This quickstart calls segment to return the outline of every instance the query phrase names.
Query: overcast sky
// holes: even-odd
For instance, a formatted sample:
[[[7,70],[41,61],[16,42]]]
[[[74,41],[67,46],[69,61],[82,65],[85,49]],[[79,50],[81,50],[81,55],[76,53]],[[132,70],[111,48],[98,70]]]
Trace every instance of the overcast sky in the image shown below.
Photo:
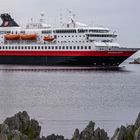
[[[11,14],[18,23],[22,25],[29,21],[31,18],[38,19],[39,19],[41,11],[42,12],[44,12],[47,23],[54,24],[60,23],[60,14],[62,14],[63,19],[68,19],[68,9],[74,11],[72,12],[76,14],[76,19],[83,23],[85,23],[91,25],[96,25],[101,26],[108,27],[116,31],[119,36],[118,39],[119,43],[123,46],[134,47],[140,47],[140,15],[139,17],[140,11],[140,0],[0,0],[0,11],[1,13],[6,12],[11,13]]]

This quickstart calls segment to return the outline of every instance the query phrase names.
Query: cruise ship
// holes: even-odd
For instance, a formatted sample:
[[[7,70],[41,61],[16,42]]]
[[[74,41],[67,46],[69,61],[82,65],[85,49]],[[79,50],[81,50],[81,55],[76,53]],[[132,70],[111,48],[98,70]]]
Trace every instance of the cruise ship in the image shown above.
[[[63,25],[63,27],[58,28],[47,25],[44,19],[44,15],[42,12],[40,21],[36,23],[32,21],[27,24],[25,28],[23,28],[16,23],[16,21],[12,18],[10,14],[4,13],[0,15],[2,22],[0,28],[0,64],[29,65],[57,66],[78,67],[106,67],[108,68],[113,67],[117,67],[129,57],[131,56],[139,50],[139,48],[129,48],[121,47],[117,42],[117,36],[116,32],[114,32],[107,28],[99,27],[91,27],[76,21],[72,16],[71,21]]]

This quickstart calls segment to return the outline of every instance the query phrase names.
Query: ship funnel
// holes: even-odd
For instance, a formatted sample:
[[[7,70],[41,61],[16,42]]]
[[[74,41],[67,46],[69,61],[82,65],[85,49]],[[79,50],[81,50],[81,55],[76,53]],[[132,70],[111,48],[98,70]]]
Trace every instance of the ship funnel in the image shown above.
[[[2,20],[2,25],[1,23],[0,27],[19,27],[19,25],[13,20],[15,19],[12,19],[10,15],[7,13],[3,13],[5,14],[1,14],[0,16]]]

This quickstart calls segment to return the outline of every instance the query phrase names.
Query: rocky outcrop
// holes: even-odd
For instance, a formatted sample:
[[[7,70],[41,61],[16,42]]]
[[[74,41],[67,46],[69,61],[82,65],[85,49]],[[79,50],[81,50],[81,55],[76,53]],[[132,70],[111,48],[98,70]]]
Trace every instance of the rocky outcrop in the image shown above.
[[[138,128],[135,133],[134,136],[134,140],[140,140],[140,128]]]
[[[89,123],[85,129],[84,129],[80,134],[78,129],[75,130],[72,140],[109,140],[109,138],[106,132],[102,129],[98,128],[95,130],[95,123],[91,121],[90,123],[89,121]]]
[[[47,136],[46,138],[44,137],[43,136],[41,140],[65,140],[64,137],[64,136],[52,134],[52,135]]]
[[[135,126],[138,127],[140,127],[140,113],[139,113],[137,118],[135,122]]]
[[[134,125],[130,125],[126,127],[124,126],[119,127],[121,128],[117,128],[112,138],[110,139],[113,140],[140,140],[140,112],[136,120]]]
[[[24,112],[20,112],[9,118],[7,118],[1,126],[0,137],[1,139],[0,140],[6,139],[7,140],[34,140],[39,139],[40,135],[41,127],[39,125],[38,121],[34,120],[35,119],[30,119],[30,118],[26,111],[22,111]]]
[[[129,63],[132,64],[140,64],[140,58],[136,58],[138,59],[134,59],[134,61]]]
[[[22,111],[24,112],[20,112],[11,117],[6,119],[1,125],[0,123],[0,140],[68,140],[61,135],[57,135],[53,134],[46,137],[44,135],[41,139],[40,135],[41,127],[37,121],[33,119],[30,119],[30,118],[26,111]],[[100,129],[100,128],[95,129],[95,123],[91,121],[87,126],[85,129],[80,132],[79,129],[76,129],[71,140],[109,140],[108,134],[106,133],[104,129]],[[140,140],[140,112],[134,124],[132,125],[124,126],[119,127],[121,128],[117,128],[111,140]]]

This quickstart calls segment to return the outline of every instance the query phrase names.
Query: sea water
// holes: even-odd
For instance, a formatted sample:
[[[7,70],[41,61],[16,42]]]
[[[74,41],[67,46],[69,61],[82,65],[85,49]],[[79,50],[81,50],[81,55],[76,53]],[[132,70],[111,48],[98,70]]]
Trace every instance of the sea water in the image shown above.
[[[96,127],[104,128],[108,132],[109,136],[112,136],[116,128],[122,125],[126,125],[134,123],[137,116],[140,111],[140,65],[129,64],[127,62],[122,65],[120,70],[83,70],[64,69],[66,70],[58,69],[56,70],[45,67],[17,66],[0,66],[0,122],[2,123],[6,117],[10,117],[19,111],[23,111],[26,110],[31,117],[39,121],[39,122],[42,127],[41,135],[49,135],[53,133],[63,135],[67,138],[71,138],[75,129],[78,128],[81,130],[84,129],[90,120],[94,121],[96,123]]]

